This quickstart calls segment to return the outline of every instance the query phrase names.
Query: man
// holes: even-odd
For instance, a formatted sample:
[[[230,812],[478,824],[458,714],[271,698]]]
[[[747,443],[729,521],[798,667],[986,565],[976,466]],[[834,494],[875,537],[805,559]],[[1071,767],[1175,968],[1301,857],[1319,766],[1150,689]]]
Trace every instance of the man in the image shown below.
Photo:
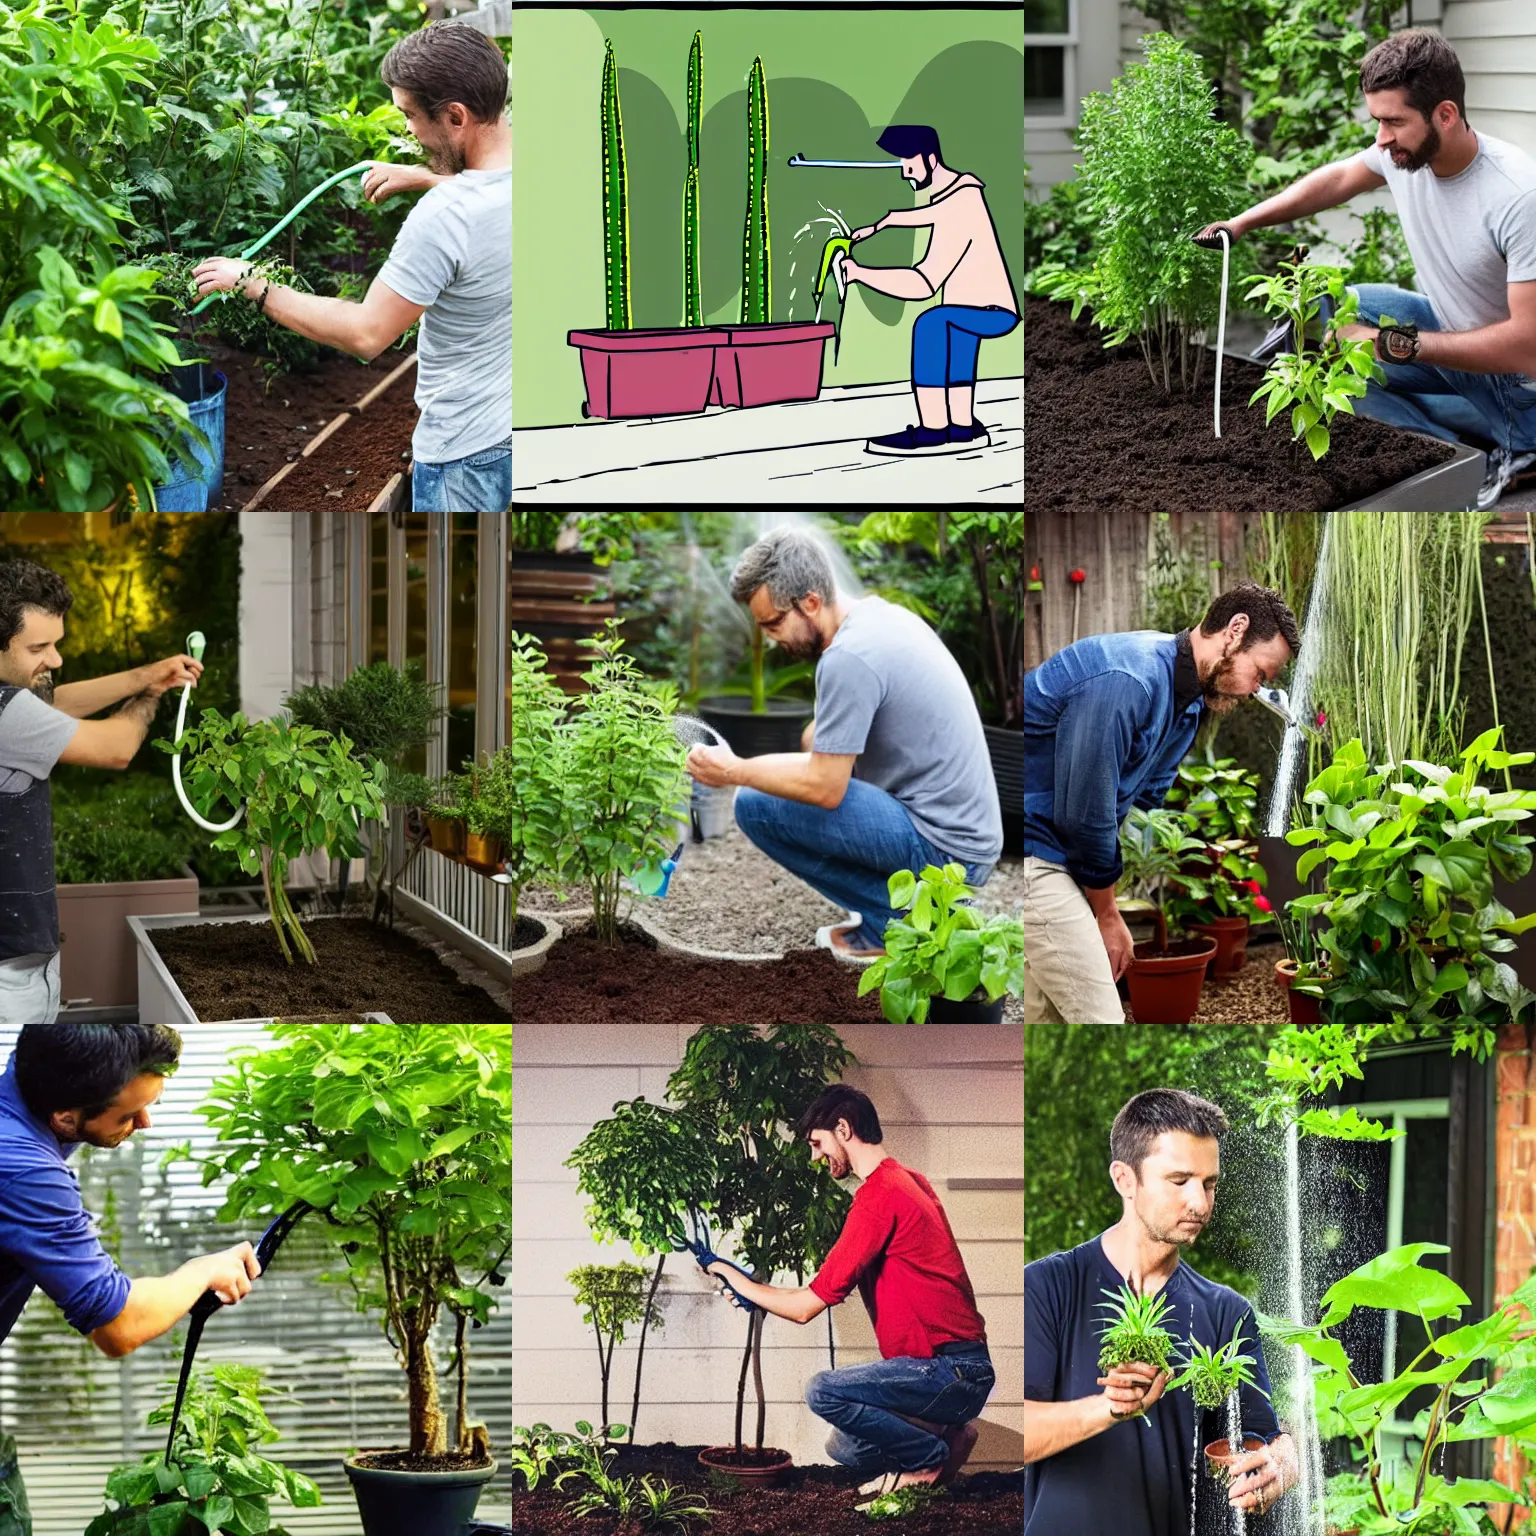
[[[416,139],[428,150],[434,183],[407,217],[388,259],[361,302],[311,294],[270,282],[247,262],[211,257],[193,270],[201,293],[238,291],[275,322],[329,346],[371,361],[420,319],[415,400],[422,413],[413,434],[412,506],[415,511],[505,511],[511,500],[511,135],[506,113],[508,74],[505,58],[494,42],[466,24],[440,20],[394,44],[380,70]],[[366,176],[363,191],[375,201],[424,182],[419,170],[378,163]]]
[[[52,672],[63,665],[57,648],[73,598],[64,580],[31,561],[0,562],[0,1024],[49,1023],[59,1008],[59,936],[54,870],[49,774],[58,762],[121,770],[127,767],[143,741],[163,692],[199,680],[203,663],[183,654],[97,679],[53,686]],[[126,703],[105,721],[85,718],[125,699]]]
[[[693,779],[710,786],[739,785],[734,814],[742,831],[760,849],[852,915],[847,923],[818,930],[816,941],[842,958],[862,962],[882,954],[884,928],[896,914],[889,902],[888,878],[895,872],[958,861],[973,888],[988,880],[1002,849],[1001,810],[978,711],[960,667],[929,626],[914,614],[874,596],[847,605],[839,599],[828,558],[814,535],[788,526],[774,529],[745,552],[733,572],[731,590],[764,632],[794,659],[816,659],[816,716],[802,735],[802,751],[740,758],[727,747],[693,746],[685,763]]]
[[[1172,1311],[1165,1325],[1181,1355],[1192,1341],[1218,1348],[1241,1332],[1258,1387],[1240,1389],[1242,1431],[1263,1437],[1265,1448],[1237,1458],[1225,1496],[1229,1506],[1256,1515],[1270,1509],[1299,1476],[1295,1446],[1275,1420],[1254,1311],[1242,1297],[1181,1263],[1180,1250],[1195,1243],[1213,1213],[1225,1116],[1216,1105],[1181,1090],[1158,1089],[1136,1095],[1121,1109],[1112,1126],[1110,1177],[1123,1203],[1120,1222],[1085,1245],[1025,1265],[1025,1536],[1183,1536],[1228,1530],[1217,1483],[1196,1476],[1198,1510],[1188,1509],[1191,1450],[1228,1433],[1218,1412],[1207,1412],[1197,1427],[1192,1397],[1184,1390],[1165,1397],[1169,1374],[1147,1363],[1129,1363],[1099,1375],[1104,1296],[1126,1286],[1139,1295],[1164,1295]]]
[[[903,1486],[951,1481],[976,1445],[974,1425],[995,1380],[974,1293],[945,1213],[929,1181],[884,1152],[878,1113],[866,1094],[840,1083],[825,1090],[797,1121],[795,1130],[810,1142],[813,1163],[825,1161],[834,1180],[853,1174],[861,1180],[840,1236],[808,1287],[791,1289],[753,1281],[725,1260],[712,1262],[707,1272],[723,1281],[721,1295],[736,1294],[774,1314],[803,1325],[846,1298],[857,1284],[874,1328],[882,1360],[815,1374],[806,1387],[805,1403],[835,1427],[826,1447],[834,1461],[854,1469],[882,1472],[860,1492],[878,1494]]]
[[[210,1289],[227,1305],[239,1304],[262,1271],[250,1242],[189,1260],[167,1276],[129,1279],[105,1252],[68,1163],[80,1143],[111,1150],[153,1123],[150,1112],[180,1056],[181,1036],[165,1025],[31,1024],[22,1030],[0,1082],[0,1340],[11,1332],[36,1286],[58,1306],[66,1322],[110,1358],[122,1358],[172,1329]],[[30,1523],[12,1436],[0,1433],[0,1529],[8,1536],[30,1536]]]
[[[974,420],[973,405],[980,340],[1006,335],[1018,324],[1019,307],[979,178],[943,165],[937,131],[926,125],[892,125],[876,140],[880,148],[900,157],[902,174],[915,190],[931,192],[926,207],[890,211],[875,224],[852,232],[856,243],[886,228],[932,228],[929,246],[922,260],[913,268],[863,266],[849,258],[840,262],[844,280],[906,301],[924,302],[943,291],[942,303],[918,315],[912,331],[912,377],[920,423],[900,432],[867,440],[866,452],[910,456],[961,452],[990,445],[987,428]]]
[[[1217,248],[1222,229],[1234,240],[1253,229],[1296,221],[1386,184],[1392,193],[1422,293],[1381,284],[1357,285],[1361,323],[1342,328],[1343,337],[1371,340],[1387,378],[1370,384],[1358,410],[1376,419],[1452,441],[1467,439],[1488,449],[1488,467],[1477,505],[1492,507],[1512,477],[1536,462],[1536,161],[1512,144],[1472,129],[1466,118],[1464,75],[1454,50],[1438,32],[1412,28],[1383,40],[1364,57],[1359,82],[1378,132],[1372,145],[1350,158],[1321,167],[1278,194],[1224,223],[1210,225],[1193,238],[1200,244]]]
[[[1150,631],[1090,636],[1063,649],[1024,677],[1024,831],[1025,1022],[1120,1023],[1125,1016],[1116,985],[1132,959],[1133,940],[1114,899],[1121,870],[1119,828],[1131,807],[1159,808],[1207,710],[1222,715],[1276,679],[1301,648],[1296,619],[1277,592],[1245,581],[1213,601],[1199,628],[1171,636]]]

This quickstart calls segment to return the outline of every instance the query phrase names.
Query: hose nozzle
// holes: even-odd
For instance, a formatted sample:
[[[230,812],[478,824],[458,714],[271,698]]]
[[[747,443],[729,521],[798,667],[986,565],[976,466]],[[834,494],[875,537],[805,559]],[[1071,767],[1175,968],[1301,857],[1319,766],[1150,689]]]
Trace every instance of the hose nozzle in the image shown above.
[[[1298,724],[1291,711],[1289,698],[1285,689],[1277,687],[1262,687],[1253,694],[1254,699],[1280,717],[1289,727],[1298,728]]]
[[[206,645],[206,638],[203,632],[195,630],[188,634],[186,641],[187,650],[194,660],[202,661]]]

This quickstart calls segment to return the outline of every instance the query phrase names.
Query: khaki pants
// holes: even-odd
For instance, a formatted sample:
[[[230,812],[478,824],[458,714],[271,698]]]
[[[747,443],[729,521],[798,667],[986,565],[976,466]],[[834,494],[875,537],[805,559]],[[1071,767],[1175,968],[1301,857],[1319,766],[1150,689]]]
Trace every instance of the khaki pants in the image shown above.
[[[1025,939],[1024,1023],[1123,1023],[1125,1014],[1093,911],[1082,891],[1062,865],[1027,855],[1024,860],[1023,922]]]
[[[32,1536],[32,1523],[28,1501],[22,1481],[14,1438],[6,1433],[0,1431],[0,1536]]]

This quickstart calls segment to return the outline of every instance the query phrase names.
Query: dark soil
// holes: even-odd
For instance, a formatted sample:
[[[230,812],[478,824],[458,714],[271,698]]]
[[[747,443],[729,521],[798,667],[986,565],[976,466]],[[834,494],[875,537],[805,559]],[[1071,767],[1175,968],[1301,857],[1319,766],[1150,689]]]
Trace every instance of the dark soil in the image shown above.
[[[318,963],[286,965],[270,924],[219,923],[162,930],[153,935],[156,948],[198,1017],[207,1021],[338,1014],[352,1018],[380,1011],[398,1023],[508,1022],[508,1016],[482,988],[461,982],[432,951],[404,934],[375,928],[364,919],[340,917],[305,923]]]
[[[358,400],[400,364],[406,354],[391,348],[368,365],[327,348],[315,373],[275,375],[269,389],[260,358],[210,339],[196,343],[197,355],[207,355],[228,380],[226,405],[225,474],[219,505],[209,510],[238,511],[285,462],[298,458],[303,448],[335,415]],[[192,344],[183,343],[184,356]]]
[[[1257,365],[1228,356],[1223,363],[1222,438],[1214,438],[1212,420],[1214,356],[1207,357],[1201,386],[1194,394],[1164,394],[1154,384],[1135,342],[1106,350],[1087,316],[1074,323],[1067,305],[1027,298],[1024,315],[1026,504],[1030,510],[1116,510],[1127,507],[1196,512],[1315,511],[1350,505],[1453,457],[1452,445],[1343,413],[1334,419],[1331,450],[1319,461],[1290,439],[1288,415],[1264,425],[1264,402],[1249,408],[1248,401],[1264,374]]]
[[[710,1448],[716,1450],[711,1460],[719,1464],[743,1468],[764,1468],[774,1466],[786,1460],[789,1453],[780,1448],[730,1450]]]
[[[429,1471],[459,1471],[485,1467],[490,1463],[475,1454],[448,1453],[432,1455],[423,1455],[404,1450],[361,1453],[354,1460],[354,1464],[362,1468],[377,1470],[424,1472]]]
[[[409,372],[384,395],[345,423],[307,459],[301,459],[262,504],[273,511],[366,510],[392,476],[409,466],[411,436],[419,415],[413,399],[415,375]]]
[[[520,915],[512,932],[510,949],[514,951],[531,946],[540,940],[546,931],[544,925],[529,917]]]
[[[854,1507],[864,1501],[857,1488],[872,1476],[829,1465],[791,1468],[773,1488],[742,1488],[723,1474],[708,1475],[696,1462],[699,1446],[681,1447],[668,1443],[623,1450],[610,1466],[610,1475],[663,1478],[708,1501],[713,1518],[689,1520],[685,1530],[692,1536],[863,1536],[882,1531],[898,1536],[1017,1536],[1023,1525],[1023,1473],[960,1475],[954,1485],[914,1515],[872,1523]],[[567,1509],[572,1497],[587,1484],[575,1478],[558,1493],[547,1479],[532,1494],[518,1490],[513,1497],[513,1536],[643,1536],[638,1520],[621,1521],[607,1512],[576,1518]]]
[[[513,1023],[699,1023],[721,1019],[751,1024],[881,1022],[878,992],[856,996],[860,971],[823,950],[792,950],[783,959],[750,962],[703,960],[661,949],[641,930],[625,928],[618,948],[606,948],[586,929],[568,934],[550,950],[545,967],[513,982]]]

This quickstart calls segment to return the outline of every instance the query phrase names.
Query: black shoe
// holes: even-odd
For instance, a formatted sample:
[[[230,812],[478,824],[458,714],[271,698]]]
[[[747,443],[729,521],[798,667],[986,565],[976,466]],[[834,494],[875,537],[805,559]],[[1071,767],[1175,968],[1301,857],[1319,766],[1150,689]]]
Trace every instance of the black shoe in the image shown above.
[[[916,456],[961,452],[963,445],[951,442],[949,429],[930,429],[920,425],[906,427],[900,432],[869,439],[866,443],[866,452],[899,456]]]
[[[970,425],[964,427],[951,424],[948,430],[948,439],[950,443],[964,444],[971,447],[982,448],[991,445],[988,430],[982,423],[974,422]]]
[[[1536,453],[1524,452],[1513,455],[1497,447],[1487,454],[1485,476],[1476,498],[1477,510],[1488,510],[1496,505],[1510,481],[1536,464]]]
[[[1293,322],[1288,319],[1283,319],[1272,328],[1250,354],[1251,359],[1256,362],[1265,362],[1281,352],[1296,352],[1295,329]]]

